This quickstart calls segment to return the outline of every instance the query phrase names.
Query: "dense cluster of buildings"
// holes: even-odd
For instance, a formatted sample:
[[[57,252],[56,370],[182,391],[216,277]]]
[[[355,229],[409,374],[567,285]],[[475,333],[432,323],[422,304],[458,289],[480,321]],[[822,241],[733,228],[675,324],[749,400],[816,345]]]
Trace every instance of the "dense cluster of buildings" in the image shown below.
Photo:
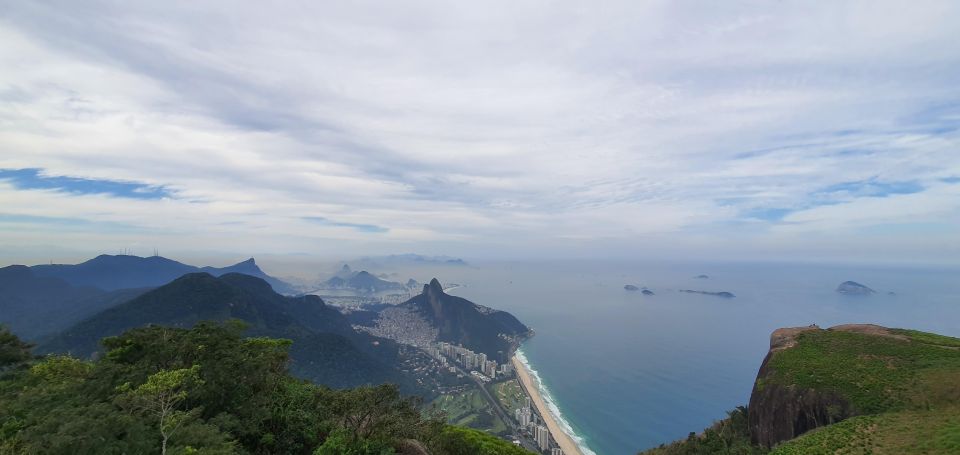
[[[526,397],[524,405],[514,411],[514,416],[523,431],[529,432],[538,448],[544,453],[548,453],[551,455],[563,455],[563,451],[552,442],[550,433],[548,429],[537,414],[533,411],[532,406],[531,399]]]
[[[443,361],[449,359],[460,365],[467,371],[475,372],[478,377],[485,381],[496,379],[498,375],[510,374],[511,370],[511,365],[507,364],[499,365],[497,361],[488,359],[487,353],[476,353],[471,350],[458,345],[454,345],[446,342],[441,342],[432,346],[430,352],[432,356]]]
[[[375,325],[371,327],[355,325],[355,329],[364,331],[378,337],[390,339],[400,343],[425,349],[433,344],[439,333],[439,329],[434,327],[412,308],[404,307],[390,307],[381,311]]]

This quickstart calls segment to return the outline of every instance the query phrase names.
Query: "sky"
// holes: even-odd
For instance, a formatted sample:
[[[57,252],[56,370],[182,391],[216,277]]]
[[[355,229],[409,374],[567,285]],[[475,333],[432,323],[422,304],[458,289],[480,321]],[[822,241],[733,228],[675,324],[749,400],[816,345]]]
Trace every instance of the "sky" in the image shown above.
[[[48,262],[123,251],[146,255],[157,249],[178,257],[263,254],[320,257],[416,252],[474,258],[610,258],[960,263],[960,1],[835,1],[381,2],[100,2],[0,0],[0,256],[11,262]]]

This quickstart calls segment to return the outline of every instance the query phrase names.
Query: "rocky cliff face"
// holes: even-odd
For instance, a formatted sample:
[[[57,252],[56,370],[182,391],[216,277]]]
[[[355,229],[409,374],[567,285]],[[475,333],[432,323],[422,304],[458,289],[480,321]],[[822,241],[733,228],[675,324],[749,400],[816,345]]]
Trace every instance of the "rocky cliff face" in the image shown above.
[[[816,324],[808,327],[784,328],[774,331],[771,336],[770,349],[761,366],[753,388],[748,408],[749,426],[751,442],[766,447],[771,447],[780,442],[792,439],[799,435],[816,428],[834,423],[854,415],[851,404],[838,394],[790,385],[775,384],[768,382],[774,372],[769,362],[779,352],[793,347],[797,344],[796,337],[803,332],[821,330]]]
[[[794,348],[797,344],[799,335],[804,333],[824,330],[815,325],[806,327],[782,328],[775,331],[771,334],[770,349],[762,364],[753,388],[749,404],[749,429],[752,443],[767,447],[771,447],[781,442],[792,439],[810,430],[835,423],[859,414],[850,401],[841,394],[831,391],[798,386],[794,384],[782,384],[771,381],[776,372],[770,362],[779,352]],[[907,340],[905,336],[895,334],[883,327],[867,324],[851,324],[832,327],[826,330],[837,332],[849,332]]]

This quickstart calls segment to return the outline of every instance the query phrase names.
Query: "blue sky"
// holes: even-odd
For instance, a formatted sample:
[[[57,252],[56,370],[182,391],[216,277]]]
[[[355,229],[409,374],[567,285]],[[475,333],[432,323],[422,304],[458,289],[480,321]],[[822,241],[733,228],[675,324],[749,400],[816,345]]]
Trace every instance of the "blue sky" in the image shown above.
[[[151,186],[142,183],[97,179],[91,179],[52,175],[44,175],[41,169],[31,168],[24,169],[0,169],[0,181],[6,182],[16,190],[50,190],[76,196],[81,195],[105,195],[122,198],[145,199],[157,199],[168,198],[173,196],[162,187]]]
[[[177,2],[132,5],[113,2],[0,2],[0,255],[27,260],[126,249],[148,255],[155,247],[173,254],[302,254],[320,257],[415,252],[470,257],[616,257],[862,261],[956,263],[960,257],[960,44],[960,4],[951,1],[885,2],[758,2],[612,1],[599,6],[578,2],[517,2],[462,4],[447,2],[333,2],[248,4]]]

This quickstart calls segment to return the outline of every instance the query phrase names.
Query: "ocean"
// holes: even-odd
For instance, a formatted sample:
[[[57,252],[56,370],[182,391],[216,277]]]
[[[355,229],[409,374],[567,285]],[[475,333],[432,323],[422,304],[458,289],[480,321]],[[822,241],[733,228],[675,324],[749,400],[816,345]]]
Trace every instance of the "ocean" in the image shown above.
[[[768,347],[770,332],[779,327],[817,325],[825,327],[846,323],[873,323],[960,336],[960,269],[770,264],[644,264],[570,261],[547,263],[486,263],[454,268],[446,267],[435,272],[442,282],[463,285],[450,292],[483,305],[511,312],[537,333],[521,347],[523,358],[542,380],[545,395],[588,453],[600,455],[631,454],[699,432],[733,408],[747,403],[755,376]],[[858,281],[878,291],[869,297],[839,295],[834,289],[845,280]],[[733,292],[734,299],[677,292],[681,289]],[[626,283],[651,289],[654,297],[624,290]]]

